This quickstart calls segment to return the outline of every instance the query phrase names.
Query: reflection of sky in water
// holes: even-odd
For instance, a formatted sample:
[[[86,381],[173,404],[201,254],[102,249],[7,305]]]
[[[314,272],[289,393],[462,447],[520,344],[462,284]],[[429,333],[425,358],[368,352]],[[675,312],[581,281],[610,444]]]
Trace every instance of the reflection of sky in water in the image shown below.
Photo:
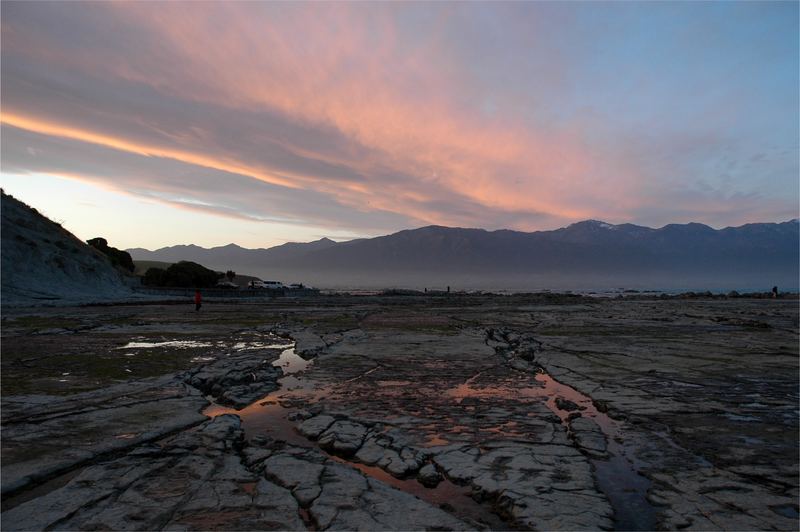
[[[280,389],[270,393],[244,408],[240,410],[215,404],[211,405],[202,412],[205,416],[214,417],[225,414],[234,414],[240,417],[247,437],[259,435],[267,435],[290,442],[295,445],[310,446],[309,441],[294,431],[294,423],[286,418],[288,411],[281,403],[282,400],[301,399],[315,402],[330,392],[330,387],[318,387],[312,382],[299,378],[293,374],[301,372],[308,368],[312,362],[304,359],[295,353],[294,348],[290,347],[282,352],[279,358],[271,364],[276,367],[280,367],[285,376],[277,380]]]
[[[285,375],[277,381],[281,388],[269,394],[241,410],[217,405],[211,405],[204,411],[205,415],[212,417],[227,413],[239,415],[246,424],[255,421],[261,416],[272,417],[276,414],[274,410],[284,410],[278,403],[280,399],[289,398],[318,399],[329,391],[328,387],[317,387],[313,381],[304,380],[293,375],[307,369],[313,361],[304,359],[295,353],[294,347],[290,347],[282,352],[279,358],[272,362],[273,366],[281,368]]]
[[[293,347],[283,351],[278,359],[272,363],[273,366],[280,367],[283,371],[284,375],[288,375],[306,370],[308,366],[312,364],[312,360],[306,360],[296,354]],[[284,385],[291,384],[282,379],[280,384]]]
[[[289,348],[293,345],[290,343],[267,343],[254,341],[252,342],[238,342],[232,346],[232,349],[239,351],[245,350],[256,349],[284,349]]]
[[[211,347],[213,344],[206,342],[183,340],[171,340],[173,341],[151,342],[130,342],[123,346],[114,349],[138,349],[160,347],[191,348],[206,347]]]
[[[182,349],[215,347],[226,348],[227,342],[215,341],[217,342],[190,340],[177,340],[147,341],[147,338],[143,336],[135,336],[132,341],[114,349],[140,349],[166,347]],[[278,336],[273,334],[264,334],[261,339],[255,340],[241,340],[228,347],[234,351],[240,351],[258,349],[284,349],[291,348],[293,344]]]

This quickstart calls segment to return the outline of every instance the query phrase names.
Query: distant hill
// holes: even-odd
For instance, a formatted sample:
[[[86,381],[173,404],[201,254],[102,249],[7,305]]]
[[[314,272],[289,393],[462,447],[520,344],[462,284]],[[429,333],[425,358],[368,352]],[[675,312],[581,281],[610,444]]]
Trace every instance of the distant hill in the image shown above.
[[[174,263],[170,262],[161,261],[139,260],[134,260],[134,275],[139,276],[144,276],[148,269],[153,268],[167,269],[171,265]]]
[[[124,274],[114,267],[106,255],[78,239],[71,233],[25,204],[2,192],[0,208],[2,215],[1,255],[2,259],[2,305],[10,305],[44,303],[100,301],[112,299],[121,299],[131,295],[131,291],[126,284]]]
[[[267,263],[279,262],[288,263],[294,260],[302,258],[307,252],[322,250],[337,244],[330,239],[324,238],[310,243],[288,243],[267,249],[247,249],[234,244],[207,249],[194,245],[180,245],[162,248],[155,251],[151,251],[141,248],[135,248],[127,250],[135,260],[163,261],[173,263],[183,260],[191,260],[225,272],[231,268],[224,265],[235,265],[240,270],[248,270],[249,266],[262,267]]]
[[[194,260],[219,270],[238,269],[285,281],[301,281],[323,286],[373,287],[400,286],[430,287],[450,285],[468,288],[495,289],[638,287],[669,289],[769,289],[774,284],[797,290],[799,253],[797,220],[780,223],[758,223],[716,230],[701,223],[672,224],[656,229],[630,224],[613,225],[593,219],[552,231],[524,232],[505,230],[492,231],[434,226],[402,231],[387,236],[336,243],[328,239],[307,243],[293,243],[266,249],[249,250],[235,245],[207,249],[195,246],[175,246],[153,251],[134,249],[128,250],[135,259],[162,260]]]
[[[174,263],[172,262],[145,260],[134,260],[135,269],[134,274],[141,277],[144,276],[148,269],[153,268],[159,268],[165,270]],[[240,287],[246,287],[250,281],[260,280],[258,277],[241,274],[235,271],[236,274],[232,282]],[[227,272],[227,268],[226,270],[217,270],[223,273]],[[228,278],[222,278],[221,281],[228,281]]]

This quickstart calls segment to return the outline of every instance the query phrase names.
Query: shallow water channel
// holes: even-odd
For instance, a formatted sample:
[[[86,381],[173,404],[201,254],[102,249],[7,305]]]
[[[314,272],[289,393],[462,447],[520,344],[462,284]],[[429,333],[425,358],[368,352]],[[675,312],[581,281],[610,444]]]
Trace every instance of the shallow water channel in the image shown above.
[[[580,412],[580,416],[591,419],[598,425],[606,439],[608,457],[587,456],[593,467],[598,488],[607,496],[614,511],[615,530],[654,530],[657,523],[655,511],[646,498],[651,481],[639,473],[646,465],[635,458],[633,450],[625,446],[625,436],[619,422],[597,409],[592,398],[567,385],[560,382],[540,368],[533,378],[541,386],[511,386],[504,384],[488,386],[475,384],[486,370],[478,373],[463,383],[444,393],[460,402],[467,398],[493,398],[507,399],[511,397],[543,400],[548,409],[559,418],[568,435],[572,436],[569,419],[573,412]],[[525,437],[518,432],[513,421],[496,430],[510,437]],[[557,402],[559,398],[574,402],[578,408],[571,411],[560,409]]]
[[[330,454],[316,447],[313,442],[296,432],[296,423],[286,418],[292,411],[291,405],[294,400],[317,402],[332,392],[333,386],[317,386],[299,375],[313,364],[313,360],[306,360],[295,353],[294,346],[286,346],[279,357],[271,364],[282,369],[285,375],[277,381],[281,388],[240,410],[213,404],[206,408],[202,413],[212,418],[224,414],[232,414],[240,416],[246,439],[251,439],[257,436],[266,436],[298,447],[315,448],[326,454],[332,460],[357,469],[366,475],[419,498],[435,506],[444,508],[461,518],[469,520],[478,525],[495,530],[508,530],[511,526],[492,512],[490,507],[474,500],[470,495],[471,489],[465,486],[459,486],[444,478],[435,488],[425,487],[414,478],[400,479],[375,466],[370,466]]]
[[[543,384],[542,393],[546,400],[547,407],[561,419],[563,425],[570,431],[568,419],[570,413],[557,407],[556,398],[560,397],[575,402],[581,409],[581,416],[592,419],[600,428],[607,441],[608,459],[589,457],[595,471],[595,478],[599,487],[607,496],[614,510],[615,530],[654,530],[657,523],[654,509],[647,500],[647,492],[651,481],[639,473],[644,464],[636,459],[632,452],[624,446],[624,435],[618,422],[597,409],[592,399],[571,387],[559,382],[543,370],[534,377],[539,382]]]
[[[581,416],[592,419],[601,429],[607,441],[608,458],[589,457],[598,486],[607,496],[614,511],[615,530],[653,530],[656,525],[655,511],[646,499],[650,481],[639,473],[643,466],[626,446],[620,423],[597,409],[592,399],[577,390],[558,381],[542,370],[533,377],[541,385],[513,389],[517,396],[542,399],[550,410],[558,416],[566,430],[570,432],[569,417],[571,413],[558,407],[556,398],[566,399],[578,405]],[[285,348],[271,365],[282,368],[284,376],[278,380],[280,388],[241,410],[213,404],[202,412],[210,417],[226,414],[235,414],[241,418],[246,437],[267,436],[299,447],[315,447],[314,443],[297,433],[294,422],[287,419],[294,403],[317,403],[333,392],[336,386],[321,386],[302,378],[302,374],[313,364],[313,360],[306,360],[296,354],[293,344],[271,344],[272,348]],[[508,529],[508,524],[490,512],[490,507],[472,500],[469,487],[458,486],[445,480],[435,488],[426,488],[414,479],[398,479],[379,468],[353,462],[337,456],[329,455],[331,459],[358,469],[364,473],[437,506],[450,507],[456,515],[469,518],[492,528]],[[477,375],[447,393],[457,399],[473,396],[507,395],[510,390],[503,388],[484,387],[473,384]],[[436,444],[446,444],[443,439]]]

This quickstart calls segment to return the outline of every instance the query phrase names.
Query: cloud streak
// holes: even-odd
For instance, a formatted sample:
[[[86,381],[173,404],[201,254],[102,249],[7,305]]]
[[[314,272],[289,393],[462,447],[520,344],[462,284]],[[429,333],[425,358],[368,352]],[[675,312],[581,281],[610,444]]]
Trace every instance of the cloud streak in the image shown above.
[[[558,99],[595,58],[560,38],[552,21],[580,30],[580,20],[568,10],[530,5],[486,11],[481,5],[409,5],[185,3],[138,3],[78,4],[11,3],[4,7],[2,80],[4,153],[19,171],[43,171],[79,177],[129,193],[252,219],[278,219],[372,232],[432,223],[532,230],[586,218],[647,223],[692,220],[735,223],[792,211],[792,203],[763,193],[748,176],[733,176],[728,193],[700,185],[720,178],[708,161],[723,158],[719,137],[705,145],[690,140],[702,137],[702,124],[686,124],[685,130],[623,128],[609,121],[601,102]],[[789,183],[785,173],[797,170],[797,156],[790,153],[763,173],[780,166],[779,181]],[[52,153],[58,144],[59,157],[25,157],[25,148]],[[673,211],[663,205],[680,201]]]

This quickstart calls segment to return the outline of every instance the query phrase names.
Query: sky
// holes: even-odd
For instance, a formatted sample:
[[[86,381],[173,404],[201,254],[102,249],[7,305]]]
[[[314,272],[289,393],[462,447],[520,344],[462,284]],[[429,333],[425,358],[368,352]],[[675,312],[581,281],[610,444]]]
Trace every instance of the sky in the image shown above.
[[[0,13],[2,27],[0,176],[3,189],[47,214],[84,239],[103,235],[112,246],[154,248],[191,243],[207,247],[235,243],[250,248],[329,237],[339,240],[379,235],[430,224],[529,231],[558,228],[586,218],[659,227],[669,223],[701,222],[716,227],[798,218],[800,131],[798,2],[410,2],[406,3],[288,2],[3,2]]]

